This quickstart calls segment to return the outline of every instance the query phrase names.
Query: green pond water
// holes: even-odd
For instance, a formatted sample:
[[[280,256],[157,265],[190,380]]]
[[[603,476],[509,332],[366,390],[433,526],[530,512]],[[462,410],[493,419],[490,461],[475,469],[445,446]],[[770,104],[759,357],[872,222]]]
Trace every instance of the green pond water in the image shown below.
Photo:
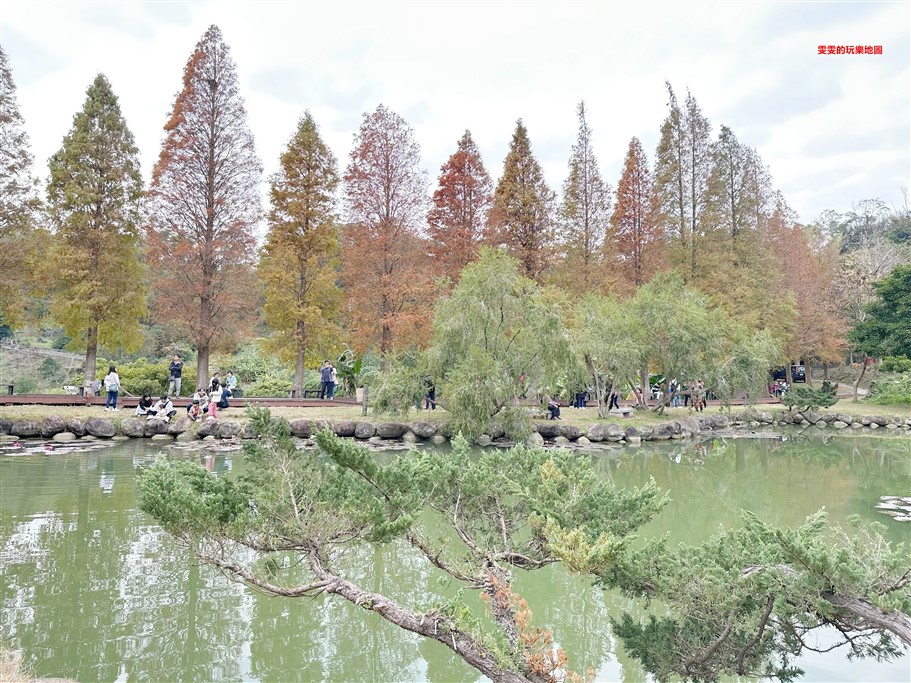
[[[482,678],[445,647],[400,630],[336,597],[294,600],[265,597],[229,581],[210,568],[199,568],[136,505],[136,480],[141,467],[150,464],[160,449],[142,441],[132,441],[85,453],[0,455],[0,645],[22,652],[23,662],[37,677],[67,677],[80,681],[476,681]],[[823,505],[837,523],[854,514],[886,523],[891,541],[911,541],[911,524],[897,523],[873,509],[881,495],[911,495],[911,438],[827,437],[792,436],[785,442],[745,439],[606,450],[592,456],[599,472],[620,486],[640,485],[652,477],[673,497],[670,506],[643,530],[647,536],[669,533],[673,541],[699,542],[723,525],[739,525],[744,508],[777,525],[795,525]],[[558,643],[568,651],[573,669],[595,668],[598,681],[640,681],[648,677],[611,633],[608,616],[624,608],[641,613],[638,603],[598,589],[558,567],[518,575],[516,590],[528,600],[537,624],[551,628]],[[416,607],[427,606],[430,594],[441,591],[439,576],[407,548],[395,544],[353,552],[351,578]],[[843,649],[827,654],[810,654],[798,661],[808,681],[908,681],[911,676],[910,656],[891,662],[849,661]],[[240,452],[208,456],[184,454],[226,477],[243,467]],[[832,635],[820,633],[821,647]]]

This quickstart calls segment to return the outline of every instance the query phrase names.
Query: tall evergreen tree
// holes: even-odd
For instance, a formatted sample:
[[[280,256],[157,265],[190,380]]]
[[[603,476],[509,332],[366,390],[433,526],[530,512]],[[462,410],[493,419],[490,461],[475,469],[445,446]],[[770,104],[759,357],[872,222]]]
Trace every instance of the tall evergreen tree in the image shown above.
[[[611,217],[611,238],[608,246],[615,251],[626,281],[634,288],[642,286],[663,263],[663,235],[655,216],[653,183],[645,152],[638,138],[634,137],[630,142],[622,176],[617,186],[615,207]]]
[[[165,128],[167,134],[153,175],[150,197],[150,259],[156,270],[155,305],[160,319],[173,322],[187,334],[198,351],[197,384],[207,384],[210,352],[215,348],[229,346],[245,333],[255,318],[249,314],[257,296],[251,272],[255,254],[255,227],[262,214],[259,188],[262,170],[239,89],[236,68],[218,26],[209,27],[187,62],[183,77],[183,84]]]
[[[464,267],[477,258],[479,246],[492,200],[492,181],[483,163],[480,152],[471,136],[470,131],[466,130],[456,150],[442,167],[438,182],[439,186],[433,196],[433,207],[428,215],[430,247],[436,273],[446,275],[455,283]]]
[[[504,246],[519,260],[523,275],[541,282],[553,244],[553,228],[552,207],[555,195],[546,184],[541,166],[534,157],[525,126],[520,119],[516,125],[508,153],[504,162],[504,170],[496,188],[490,218],[490,242]]]
[[[426,172],[421,168],[420,150],[412,129],[402,117],[380,104],[373,113],[364,115],[344,178],[349,225],[343,237],[345,253],[343,273],[350,315],[349,328],[354,334],[353,347],[362,351],[376,345],[383,355],[405,345],[422,342],[431,323],[430,304],[432,299],[431,274],[426,258],[427,246],[419,234],[427,215]]]
[[[317,125],[308,110],[299,122],[296,133],[281,156],[279,171],[271,177],[272,208],[268,216],[269,229],[258,266],[258,273],[264,287],[265,297],[264,315],[266,323],[274,332],[269,341],[277,351],[293,353],[295,364],[294,392],[299,396],[302,389],[305,363],[315,361],[329,353],[332,342],[339,338],[336,322],[342,292],[335,282],[339,239],[335,211],[335,193],[338,183],[337,161],[320,135]]]
[[[32,174],[33,159],[28,136],[24,129],[24,120],[19,110],[11,68],[5,51],[0,46],[0,324],[11,326],[20,323],[27,298],[23,291],[33,280],[29,256],[34,246],[33,231],[40,202],[37,195],[37,180]]]
[[[580,102],[577,108],[579,126],[576,140],[568,163],[569,174],[563,186],[563,201],[561,209],[561,226],[558,240],[563,250],[562,284],[572,293],[579,295],[594,290],[602,278],[601,265],[605,236],[610,216],[611,188],[602,178],[592,145],[592,131],[587,122],[584,102]]]
[[[55,282],[51,311],[68,333],[86,347],[85,382],[94,380],[98,345],[134,350],[142,343],[138,320],[146,313],[146,287],[145,269],[140,259],[140,233],[142,186],[138,151],[107,78],[100,73],[88,89],[83,109],[75,115],[71,131],[65,136],[60,150],[51,158],[47,196],[50,216],[55,232],[53,249],[46,265]]]
[[[666,83],[669,96],[669,113],[661,128],[661,135],[656,156],[656,185],[658,204],[667,234],[671,237],[671,263],[682,270],[687,282],[695,281],[699,268],[700,247],[711,227],[707,224],[705,212],[709,174],[711,170],[711,125],[703,115],[694,97],[689,93],[681,110],[670,83]]]

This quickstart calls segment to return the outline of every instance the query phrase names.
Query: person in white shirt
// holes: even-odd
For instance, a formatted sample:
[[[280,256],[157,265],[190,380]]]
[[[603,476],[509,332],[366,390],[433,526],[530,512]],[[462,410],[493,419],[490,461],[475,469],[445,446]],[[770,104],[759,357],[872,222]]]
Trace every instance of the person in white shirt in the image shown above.
[[[115,366],[111,365],[108,373],[103,380],[104,386],[107,392],[107,397],[105,405],[105,411],[112,410],[117,412],[117,399],[120,387],[120,381]]]
[[[149,409],[147,419],[161,419],[167,421],[176,413],[172,403],[167,395],[162,395],[159,400]]]

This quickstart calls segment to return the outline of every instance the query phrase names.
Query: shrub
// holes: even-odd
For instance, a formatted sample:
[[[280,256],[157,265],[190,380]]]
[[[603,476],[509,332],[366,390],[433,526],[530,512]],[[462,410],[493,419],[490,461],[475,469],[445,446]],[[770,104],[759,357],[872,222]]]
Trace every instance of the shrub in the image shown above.
[[[813,389],[807,386],[801,387],[794,387],[780,399],[789,409],[795,407],[801,410],[815,410],[821,407],[829,407],[833,405],[837,402],[836,387],[825,380],[819,389]]]
[[[37,388],[37,384],[34,378],[30,376],[24,375],[13,379],[10,383],[15,385],[14,390],[17,394],[28,394],[35,393]]]
[[[880,371],[886,373],[907,373],[911,372],[911,359],[904,356],[893,356],[884,358],[880,366]]]
[[[244,396],[255,397],[287,397],[292,389],[293,383],[293,376],[288,372],[283,372],[279,374],[262,376],[253,384],[243,390]]]
[[[63,373],[63,369],[60,363],[56,360],[52,358],[44,358],[38,368],[38,374],[45,380],[53,383],[59,381]]]
[[[911,372],[882,374],[870,382],[870,392],[866,398],[866,402],[879,405],[911,404]]]

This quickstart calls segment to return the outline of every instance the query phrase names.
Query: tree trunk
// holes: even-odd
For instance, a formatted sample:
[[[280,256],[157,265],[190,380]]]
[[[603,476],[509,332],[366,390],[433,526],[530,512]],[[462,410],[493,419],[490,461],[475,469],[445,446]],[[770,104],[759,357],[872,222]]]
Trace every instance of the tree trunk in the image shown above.
[[[897,610],[885,610],[864,599],[854,596],[824,595],[827,601],[866,623],[872,628],[888,631],[896,636],[907,646],[911,646],[911,617]]]
[[[299,345],[297,349],[295,364],[295,375],[293,384],[292,395],[293,398],[301,398],[303,394],[304,357],[304,349],[302,345]]]
[[[197,368],[196,377],[197,387],[207,387],[209,383],[209,362],[210,348],[208,343],[203,346],[198,346]]]
[[[852,402],[857,403],[859,399],[858,398],[859,385],[865,374],[868,364],[868,358],[864,358],[861,372],[857,379],[854,383],[853,388],[853,397]]]
[[[793,385],[793,381],[792,368],[791,361],[789,360],[786,365],[786,380],[789,385]]]
[[[651,388],[649,384],[649,375],[647,366],[644,366],[640,372],[640,377],[642,396],[643,403],[647,408],[649,399],[651,392]]]
[[[84,385],[88,385],[96,379],[96,367],[98,336],[98,326],[95,324],[90,326],[87,332],[87,342],[84,373]]]
[[[375,613],[400,628],[437,641],[452,650],[468,664],[498,683],[543,683],[544,678],[536,676],[526,676],[517,671],[503,668],[494,654],[479,640],[455,627],[451,620],[435,610],[422,614],[416,613],[381,594],[365,591],[355,584],[329,571],[315,553],[310,553],[310,567],[319,580],[326,582],[325,592],[337,594],[355,605]]]
[[[827,363],[823,363],[823,379],[826,381],[830,380],[829,379],[829,364]]]

